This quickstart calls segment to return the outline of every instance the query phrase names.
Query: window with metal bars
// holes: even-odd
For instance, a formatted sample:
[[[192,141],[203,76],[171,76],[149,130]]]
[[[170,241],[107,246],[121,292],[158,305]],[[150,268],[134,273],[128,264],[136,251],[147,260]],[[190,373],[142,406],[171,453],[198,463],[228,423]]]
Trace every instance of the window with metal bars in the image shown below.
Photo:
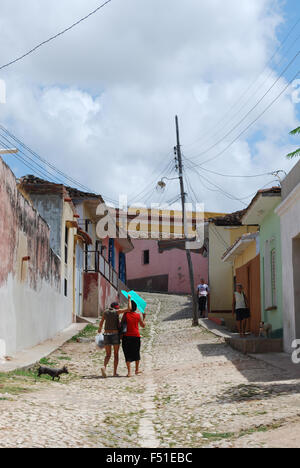
[[[65,264],[68,264],[68,254],[69,238],[69,230],[66,226],[65,229]]]
[[[271,252],[271,281],[272,301],[272,306],[276,306],[277,304],[277,290],[276,271],[276,251],[274,248]]]

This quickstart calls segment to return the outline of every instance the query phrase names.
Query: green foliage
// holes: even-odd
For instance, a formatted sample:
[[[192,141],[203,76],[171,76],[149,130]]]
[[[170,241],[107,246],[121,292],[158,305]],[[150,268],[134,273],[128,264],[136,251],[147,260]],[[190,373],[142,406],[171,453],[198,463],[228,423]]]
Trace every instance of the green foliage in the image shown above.
[[[234,435],[234,433],[208,433],[204,432],[202,435],[204,439],[208,439],[214,441],[218,441],[224,439],[229,439],[233,437]]]
[[[91,324],[89,324],[78,334],[73,337],[70,341],[75,342],[80,338],[90,338],[94,337],[97,333],[98,328]]]
[[[291,159],[295,157],[300,156],[300,148],[297,149],[297,150],[288,154],[287,157],[289,159]],[[300,127],[297,128],[290,132],[290,135],[299,135],[300,133]]]
[[[290,135],[295,135],[300,134],[300,127],[297,128],[290,132]]]
[[[288,154],[287,157],[289,159],[291,159],[295,157],[300,156],[300,148],[295,151]]]
[[[43,358],[38,362],[43,366],[54,366],[57,364],[53,361],[52,361],[48,358]]]

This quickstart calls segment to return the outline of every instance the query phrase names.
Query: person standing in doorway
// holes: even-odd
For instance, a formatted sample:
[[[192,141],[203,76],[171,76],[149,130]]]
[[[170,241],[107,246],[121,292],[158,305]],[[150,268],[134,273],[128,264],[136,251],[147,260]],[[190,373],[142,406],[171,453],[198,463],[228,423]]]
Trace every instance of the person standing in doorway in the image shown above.
[[[198,297],[199,309],[200,317],[205,317],[206,308],[208,296],[210,291],[208,286],[203,278],[201,278],[200,283],[197,288]]]
[[[246,336],[246,327],[247,321],[249,317],[248,308],[248,300],[243,290],[243,284],[237,284],[236,289],[237,289],[233,296],[233,300],[232,311],[233,317],[236,316],[237,327],[241,338]]]

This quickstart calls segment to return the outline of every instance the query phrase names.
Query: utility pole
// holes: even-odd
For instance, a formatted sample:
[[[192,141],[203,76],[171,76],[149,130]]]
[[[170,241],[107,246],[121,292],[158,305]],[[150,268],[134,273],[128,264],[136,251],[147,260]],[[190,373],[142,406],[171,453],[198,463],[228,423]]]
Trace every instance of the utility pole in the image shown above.
[[[186,194],[184,189],[183,170],[181,149],[179,131],[179,127],[178,116],[175,117],[176,127],[177,145],[176,150],[178,165],[179,175],[180,187],[182,206],[182,211],[184,231],[184,238],[187,239],[188,237],[186,210],[185,204],[186,200]],[[196,296],[194,280],[194,274],[190,248],[189,250],[186,247],[186,252],[188,264],[191,290],[193,306],[193,326],[199,326],[198,311],[197,296]]]

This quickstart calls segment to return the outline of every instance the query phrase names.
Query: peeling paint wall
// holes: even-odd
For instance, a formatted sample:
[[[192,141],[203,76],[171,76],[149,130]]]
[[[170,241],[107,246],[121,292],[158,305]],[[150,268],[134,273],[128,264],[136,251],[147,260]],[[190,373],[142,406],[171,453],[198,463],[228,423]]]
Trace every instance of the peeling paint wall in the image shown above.
[[[50,229],[46,222],[17,189],[16,178],[0,157],[0,333],[1,351],[11,355],[18,351],[31,347],[51,337],[72,323],[72,298],[65,298],[61,291],[61,261],[50,248]]]
[[[40,194],[35,194],[31,193],[30,196],[35,207],[39,214],[45,219],[48,224],[50,228],[50,245],[52,249],[60,258],[62,254],[61,247],[62,218],[63,205],[63,201],[60,194],[48,194],[47,197]]]
[[[99,317],[104,309],[108,308],[112,302],[118,301],[118,292],[101,274],[97,273],[84,273],[83,306],[83,316],[88,317]]]

